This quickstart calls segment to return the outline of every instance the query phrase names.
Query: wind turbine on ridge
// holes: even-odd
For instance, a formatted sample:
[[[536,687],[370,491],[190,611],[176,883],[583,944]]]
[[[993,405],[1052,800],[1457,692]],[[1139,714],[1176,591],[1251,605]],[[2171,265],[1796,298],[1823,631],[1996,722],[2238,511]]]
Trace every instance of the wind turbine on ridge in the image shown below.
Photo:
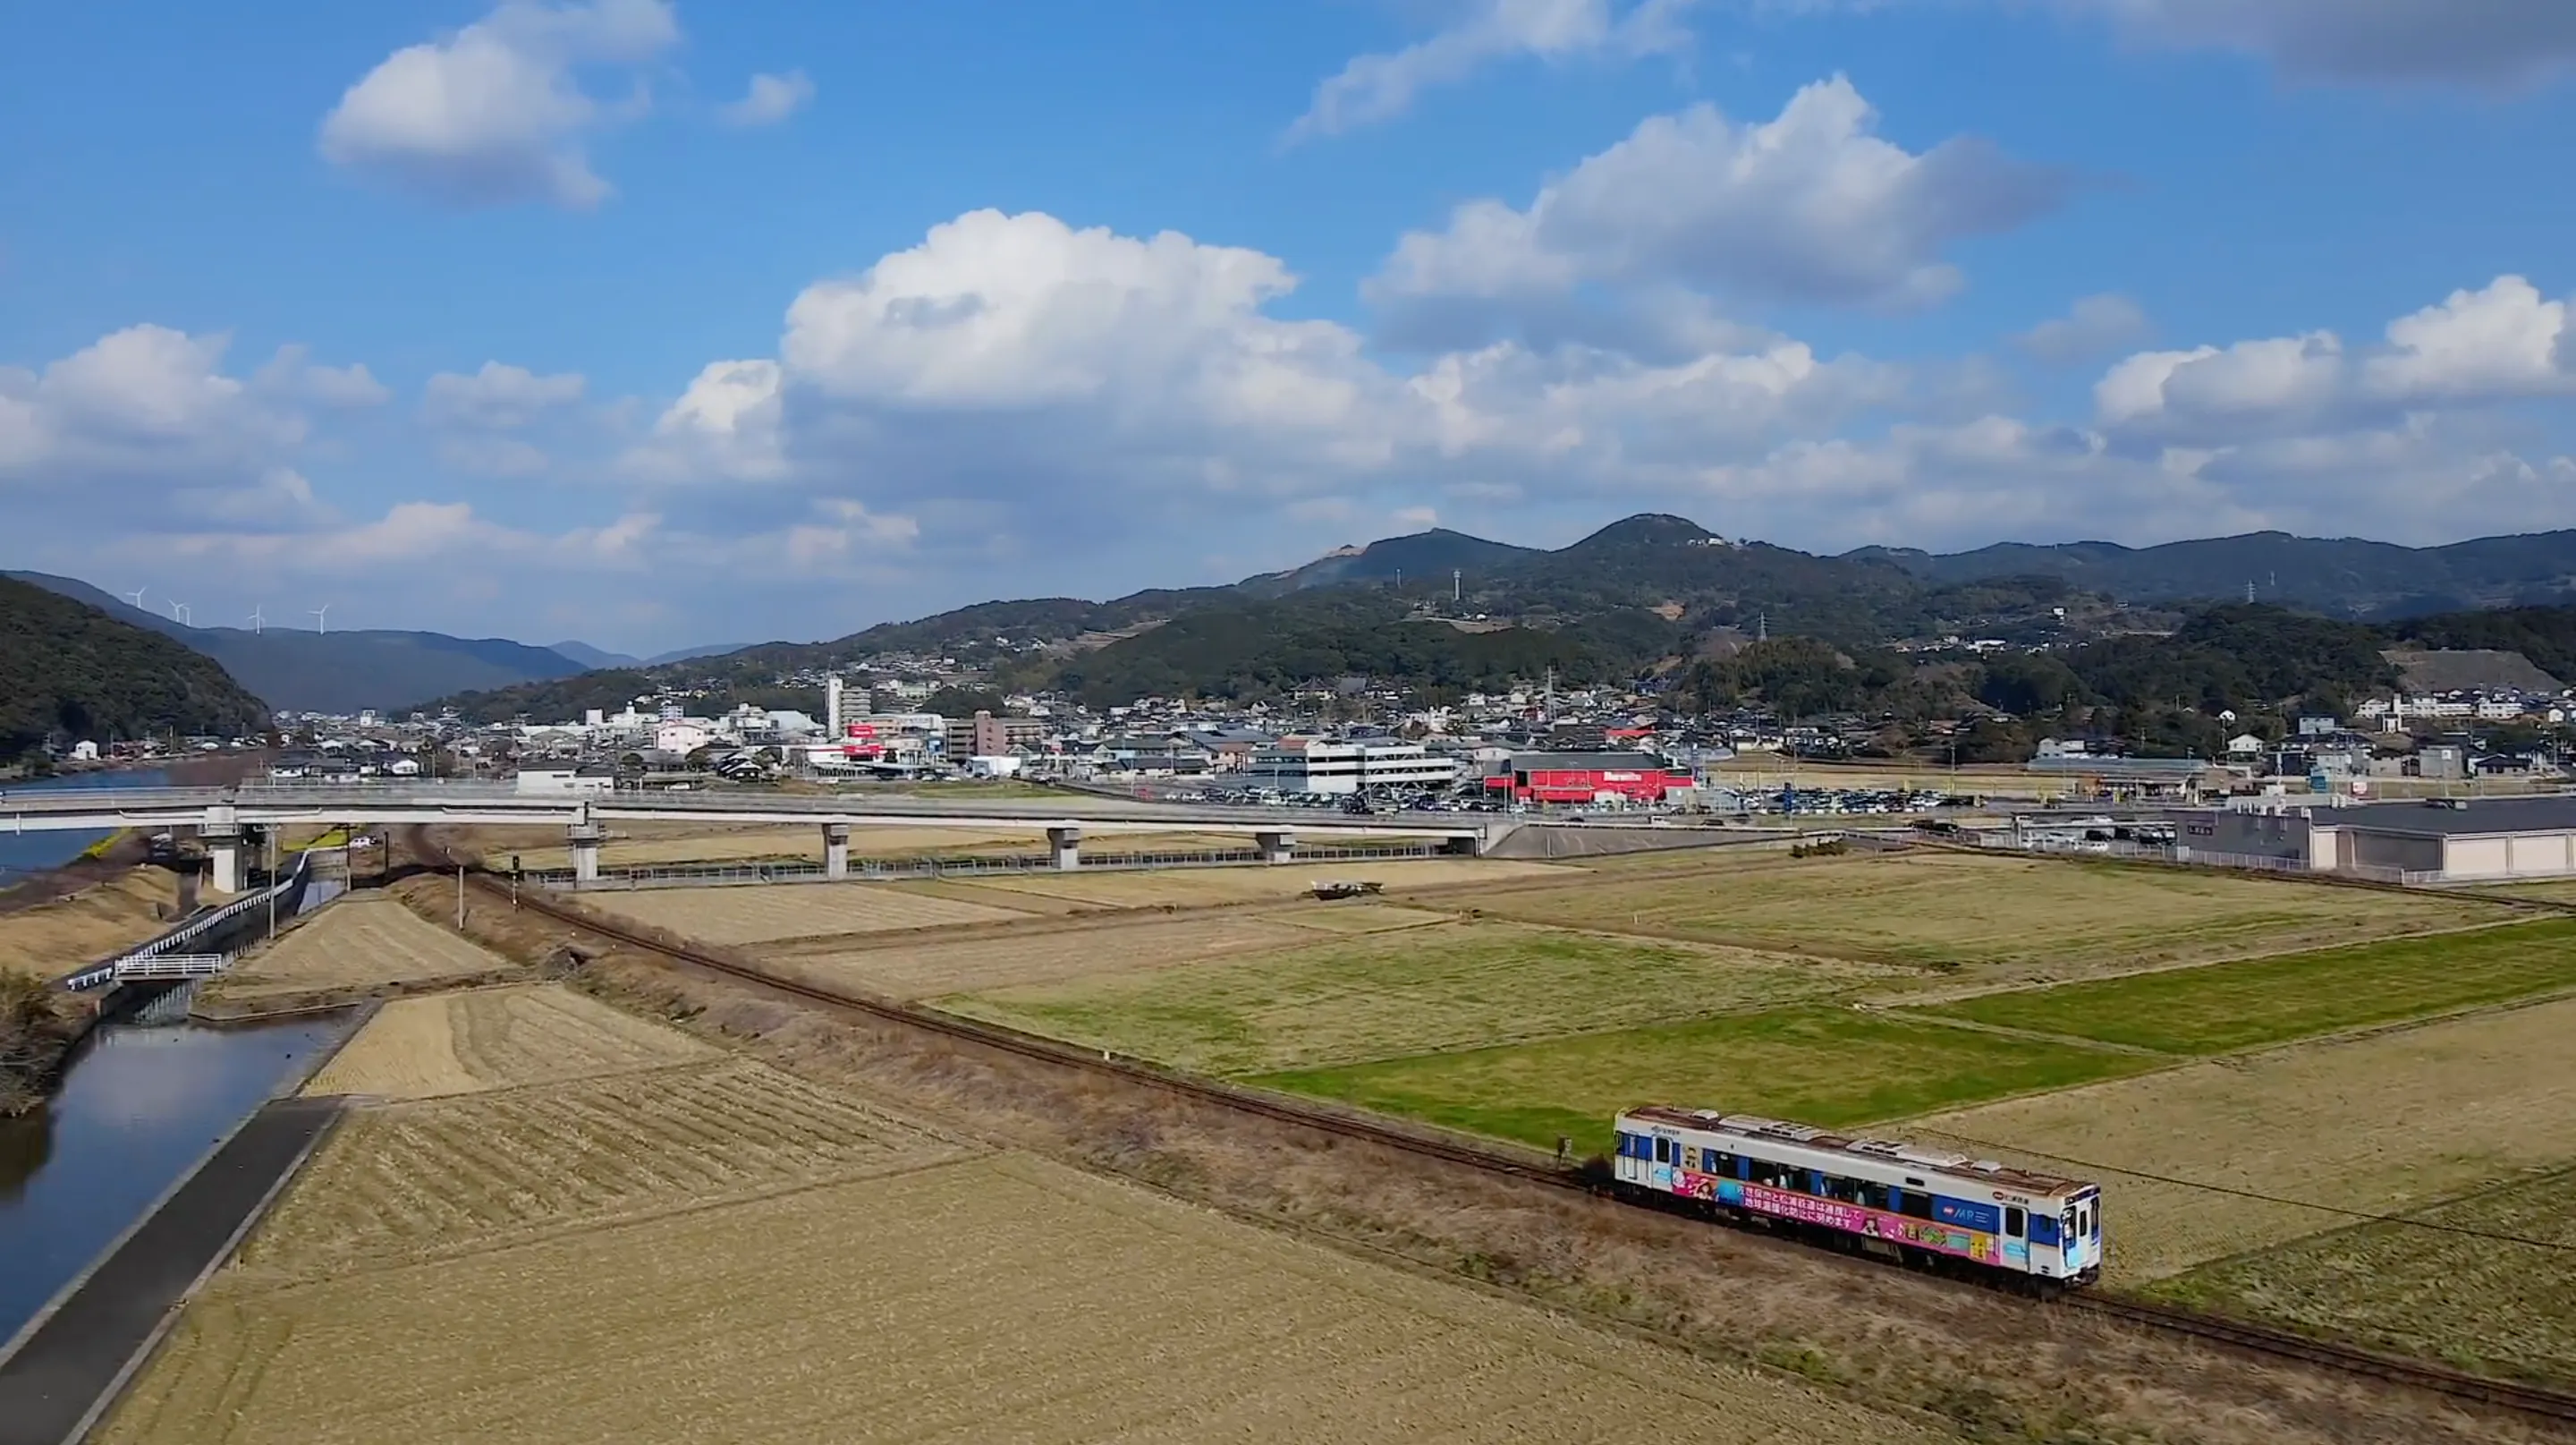
[[[264,625],[263,608],[264,604],[255,605],[253,612],[247,618],[256,636],[263,632]]]
[[[327,633],[327,613],[331,604],[325,604],[321,607],[309,610],[317,619],[317,634]]]
[[[138,588],[123,594],[137,610],[141,610],[143,606],[143,599],[148,588]]]
[[[173,600],[169,604],[173,620],[184,626],[193,626],[190,604]]]

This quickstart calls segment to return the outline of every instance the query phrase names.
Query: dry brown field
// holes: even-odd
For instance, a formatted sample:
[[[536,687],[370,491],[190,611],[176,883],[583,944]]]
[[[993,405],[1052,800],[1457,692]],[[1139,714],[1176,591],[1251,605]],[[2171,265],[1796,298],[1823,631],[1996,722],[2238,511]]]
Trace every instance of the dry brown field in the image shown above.
[[[1652,934],[1954,971],[1988,984],[2069,979],[2510,921],[2522,916],[2492,903],[2446,895],[2390,893],[2187,871],[1945,851],[1798,859],[1775,853],[1762,863],[1724,862],[1701,880],[1688,870],[1554,887],[1517,887],[1481,893],[1472,902],[1486,913],[1538,922]]]
[[[1320,901],[1302,905],[1290,905],[1264,911],[1262,917],[1301,928],[1334,935],[1367,934],[1415,928],[1450,921],[1455,915],[1439,911],[1369,902]]]
[[[530,984],[389,1001],[306,1085],[306,1094],[350,1094],[407,1099],[434,1097],[643,1069],[705,1059],[715,1051],[688,1036],[619,1011],[559,985]]]
[[[1549,1441],[1687,1439],[1725,1445],[1797,1438],[1904,1442],[1934,1438],[1922,1428],[1777,1377],[1674,1353],[1470,1289],[1358,1261],[1162,1197],[1026,1158],[997,1155],[520,1242],[476,1253],[287,1284],[227,1270],[193,1304],[105,1430],[106,1441],[437,1445],[441,1442],[982,1442]]]
[[[2576,1170],[2556,1170],[2393,1221],[2354,1225],[2216,1263],[2159,1284],[2152,1293],[2199,1307],[2291,1323],[2304,1331],[2352,1340],[2369,1348],[2444,1360],[2480,1372],[2576,1385],[2576,1273],[2564,1263],[2576,1249]]]
[[[1583,880],[1582,871],[1561,865],[1489,859],[1456,858],[1342,862],[1295,862],[1287,865],[1198,868],[1130,872],[1070,873],[1038,872],[976,879],[978,887],[1030,893],[1116,908],[1215,906],[1293,898],[1309,894],[1315,883],[1329,881],[1377,881],[1389,892],[1510,881]]]
[[[2349,1039],[2293,1046],[1926,1117],[1907,1134],[1952,1142],[1983,1157],[2015,1158],[2101,1179],[2112,1279],[2133,1284],[2354,1222],[2349,1212],[2413,1211],[2576,1156],[2576,1000],[2560,1000]],[[2232,1195],[2165,1180],[2243,1192]]]
[[[280,936],[275,943],[243,956],[227,973],[207,986],[208,996],[244,1000],[315,991],[479,978],[515,970],[515,966],[451,931],[432,924],[394,898],[378,895],[338,899]]]
[[[47,977],[65,973],[148,941],[170,927],[176,916],[177,876],[158,867],[136,867],[111,880],[60,898],[0,915],[0,969],[16,969]]]
[[[1025,912],[962,899],[904,884],[859,882],[592,892],[578,895],[578,903],[591,909],[718,945],[747,944],[783,939],[1013,921],[1029,917]]]
[[[754,1060],[721,1060],[503,1091],[364,1107],[349,1116],[239,1257],[238,1272],[276,1279],[327,1276],[399,1260],[471,1251],[575,1228],[955,1157],[957,1146],[904,1121]]]
[[[971,939],[915,939],[878,944],[852,940],[762,951],[763,966],[826,986],[849,987],[900,998],[918,998],[1032,984],[1045,984],[1141,969],[1188,965],[1223,956],[1313,944],[1315,935],[1259,914],[1153,920],[1113,919]]]

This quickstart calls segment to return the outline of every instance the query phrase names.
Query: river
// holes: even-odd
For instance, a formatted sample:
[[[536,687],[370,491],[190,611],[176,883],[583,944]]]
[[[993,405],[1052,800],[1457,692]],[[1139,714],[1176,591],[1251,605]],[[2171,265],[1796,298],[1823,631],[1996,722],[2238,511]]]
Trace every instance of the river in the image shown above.
[[[104,832],[45,831],[15,834],[0,832],[0,889],[18,882],[27,874],[56,867],[79,856],[86,849],[111,834]],[[21,782],[0,781],[0,792],[8,793],[126,787],[157,787],[166,785],[167,775],[159,770],[113,770]]]
[[[54,1099],[25,1118],[0,1121],[0,1341],[13,1335],[258,1105],[346,1032],[352,1017],[345,1015],[218,1029],[188,1024],[105,1023],[77,1051]]]

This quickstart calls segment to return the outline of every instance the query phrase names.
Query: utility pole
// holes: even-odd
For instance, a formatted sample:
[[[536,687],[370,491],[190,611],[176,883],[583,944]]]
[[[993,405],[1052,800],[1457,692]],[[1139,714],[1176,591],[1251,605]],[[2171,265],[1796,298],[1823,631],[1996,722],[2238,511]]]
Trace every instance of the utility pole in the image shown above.
[[[1463,596],[1463,569],[1453,569],[1453,604],[1461,603]]]
[[[277,932],[276,895],[277,873],[277,855],[276,828],[272,825],[265,834],[267,861],[267,890],[268,938],[273,942]]]
[[[457,927],[461,934],[466,928],[466,868],[460,864],[457,871]]]

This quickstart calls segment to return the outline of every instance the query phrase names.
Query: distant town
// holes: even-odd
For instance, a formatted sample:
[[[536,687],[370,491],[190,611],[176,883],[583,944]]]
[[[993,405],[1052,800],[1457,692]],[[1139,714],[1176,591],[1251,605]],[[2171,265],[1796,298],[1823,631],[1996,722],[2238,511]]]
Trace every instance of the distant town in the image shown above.
[[[1441,810],[1677,808],[1716,812],[1905,811],[1922,803],[1867,785],[1799,789],[1763,779],[1762,765],[1899,764],[1928,779],[1975,765],[1954,791],[2142,802],[2284,792],[2366,799],[2384,784],[2565,777],[2576,688],[2469,685],[2362,697],[2347,715],[2211,716],[2228,741],[2209,757],[2144,757],[2119,736],[2042,737],[2021,757],[1997,758],[1960,745],[2008,715],[1979,714],[1920,726],[1910,755],[1888,753],[1889,718],[1856,712],[1790,720],[1762,708],[1686,716],[1635,690],[1533,683],[1425,707],[1414,692],[1354,677],[1312,684],[1272,703],[1157,699],[1097,709],[1056,693],[990,693],[982,670],[946,657],[894,653],[842,670],[787,672],[773,690],[815,699],[811,707],[700,710],[684,688],[634,698],[623,709],[472,725],[449,713],[278,714],[273,780],[514,779],[522,789],[612,789],[1014,778],[1048,783],[1125,786],[1226,801]],[[173,743],[76,744],[62,761],[74,767],[149,758]],[[2438,673],[2478,654],[2416,654],[2410,671]],[[196,738],[185,746],[220,747],[258,740]]]

